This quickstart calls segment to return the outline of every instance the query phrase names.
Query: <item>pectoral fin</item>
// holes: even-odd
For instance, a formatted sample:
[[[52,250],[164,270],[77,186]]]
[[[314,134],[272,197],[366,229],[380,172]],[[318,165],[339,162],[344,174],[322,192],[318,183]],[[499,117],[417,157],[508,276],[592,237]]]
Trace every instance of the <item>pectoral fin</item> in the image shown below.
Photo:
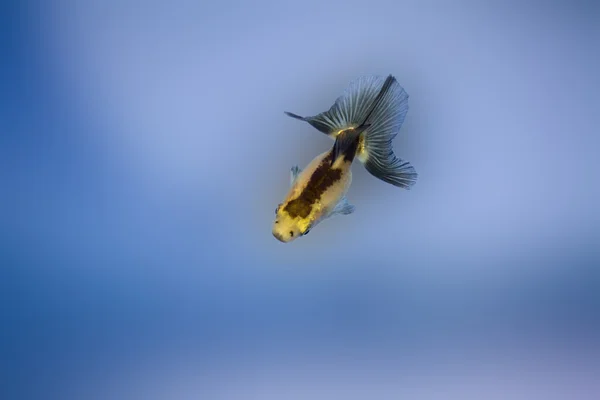
[[[355,206],[349,203],[347,198],[344,195],[336,205],[333,210],[329,215],[328,217],[334,216],[337,215],[347,215],[353,213],[355,209]]]
[[[290,171],[290,186],[293,186],[297,178],[302,171],[297,165],[295,166],[293,166]]]

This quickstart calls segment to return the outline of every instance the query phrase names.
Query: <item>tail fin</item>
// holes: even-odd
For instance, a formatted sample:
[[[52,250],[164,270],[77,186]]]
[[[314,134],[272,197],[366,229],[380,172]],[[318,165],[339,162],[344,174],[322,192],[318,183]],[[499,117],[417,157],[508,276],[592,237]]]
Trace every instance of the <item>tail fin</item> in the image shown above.
[[[417,173],[410,163],[396,157],[393,151],[391,142],[397,134],[403,122],[408,110],[408,95],[391,74],[385,79],[380,76],[365,76],[352,81],[349,86],[329,110],[312,117],[302,117],[293,113],[285,112],[289,116],[310,123],[313,127],[335,139],[340,139],[340,132],[353,128],[364,128],[364,141],[357,154],[358,158],[372,175],[386,182],[399,187],[408,189],[416,183]],[[351,141],[349,137],[341,142]]]
[[[369,121],[375,110],[382,106],[382,102],[384,101],[385,97],[392,86],[396,82],[395,78],[391,75],[389,75],[384,82],[382,87],[373,101],[367,112],[364,120],[359,127],[365,127],[370,126]]]
[[[315,128],[323,133],[328,134],[326,135],[330,135],[335,131],[332,131],[330,125],[313,117],[303,117],[299,115],[290,112],[284,111],[284,113],[290,117],[303,121],[307,122]]]
[[[368,119],[369,128],[365,131],[363,147],[357,156],[371,174],[380,179],[395,186],[408,189],[415,184],[418,176],[413,166],[408,162],[396,157],[393,151],[392,143],[402,124],[408,110],[408,95],[390,74],[384,83],[383,88],[389,82],[389,89],[382,90],[376,100],[373,110]]]
[[[290,112],[283,112],[290,117],[307,122],[320,131],[335,138],[339,132],[363,124],[372,111],[376,99],[381,92],[387,91],[381,77],[371,76],[365,76],[352,81],[349,86],[340,97],[338,97],[333,105],[330,109],[315,116],[304,117]],[[390,84],[394,83],[395,79],[389,75]]]
[[[333,154],[332,165],[337,159],[339,155],[344,154],[346,160],[352,161],[355,157],[359,138],[362,132],[366,131],[370,126],[369,121],[374,112],[381,104],[387,92],[395,81],[393,77],[390,74],[384,83],[382,87],[370,106],[365,111],[363,120],[358,127],[348,129],[341,131],[337,134],[335,143],[332,150]]]

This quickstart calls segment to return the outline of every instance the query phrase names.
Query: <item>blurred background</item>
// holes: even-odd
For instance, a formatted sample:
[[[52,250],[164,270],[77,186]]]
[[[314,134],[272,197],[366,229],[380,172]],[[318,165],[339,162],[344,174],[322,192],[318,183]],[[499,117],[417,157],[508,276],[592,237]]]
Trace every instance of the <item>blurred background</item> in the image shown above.
[[[0,399],[594,399],[600,392],[600,141],[597,127],[600,60],[600,7],[593,1],[456,1],[206,2],[175,0],[169,2],[59,0],[2,2],[0,20]],[[306,237],[285,245],[270,235],[275,208],[287,192],[291,165],[303,166],[334,143],[308,125],[284,116],[283,110],[310,116],[327,109],[352,79],[365,74],[394,75],[410,95],[408,116],[394,144],[396,154],[414,164],[420,179],[409,192],[373,179],[359,164],[353,167],[354,181],[348,195],[356,213],[326,221]]]

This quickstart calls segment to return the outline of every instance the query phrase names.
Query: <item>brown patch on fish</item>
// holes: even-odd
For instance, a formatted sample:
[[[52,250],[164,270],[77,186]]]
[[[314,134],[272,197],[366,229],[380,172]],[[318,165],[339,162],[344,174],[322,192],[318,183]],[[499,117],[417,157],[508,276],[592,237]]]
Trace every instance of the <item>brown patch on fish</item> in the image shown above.
[[[325,191],[341,179],[342,173],[342,169],[331,169],[332,155],[331,151],[321,162],[310,178],[306,186],[298,197],[288,202],[284,209],[291,218],[301,217],[299,218],[307,218],[310,214],[314,204],[318,202]],[[355,146],[354,151],[357,150]]]
[[[362,140],[362,134],[360,134],[353,143],[346,148],[341,154],[346,162],[352,162],[356,155],[359,145]],[[341,132],[343,133],[350,130],[354,130],[356,128],[350,128],[345,131]]]

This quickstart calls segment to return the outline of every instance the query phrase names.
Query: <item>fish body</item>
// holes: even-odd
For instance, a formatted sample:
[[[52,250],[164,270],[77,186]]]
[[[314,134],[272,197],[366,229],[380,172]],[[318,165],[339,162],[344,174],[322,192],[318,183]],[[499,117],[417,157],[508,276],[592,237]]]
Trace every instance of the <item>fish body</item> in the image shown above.
[[[408,96],[393,76],[389,75],[386,79],[375,76],[362,77],[352,82],[343,95],[338,98],[329,110],[312,117],[304,117],[288,112],[287,115],[306,122],[335,140],[333,148],[315,157],[303,171],[296,166],[291,169],[291,186],[283,202],[277,207],[273,230],[274,237],[283,242],[289,242],[307,234],[312,228],[325,219],[338,214],[346,215],[354,212],[354,206],[348,203],[346,195],[352,181],[351,167],[355,159],[359,160],[372,175],[386,182],[408,190],[416,181],[417,175],[411,164],[396,157],[392,149],[391,141],[398,133],[408,109]]]
[[[306,234],[315,226],[322,221],[336,214],[348,214],[352,212],[354,207],[348,203],[345,196],[352,182],[352,174],[351,167],[359,140],[355,140],[355,146],[350,146],[335,159],[333,148],[315,157],[303,171],[293,166],[291,173],[291,187],[284,201],[277,207],[275,220],[273,226],[273,235],[282,242],[288,242]]]

